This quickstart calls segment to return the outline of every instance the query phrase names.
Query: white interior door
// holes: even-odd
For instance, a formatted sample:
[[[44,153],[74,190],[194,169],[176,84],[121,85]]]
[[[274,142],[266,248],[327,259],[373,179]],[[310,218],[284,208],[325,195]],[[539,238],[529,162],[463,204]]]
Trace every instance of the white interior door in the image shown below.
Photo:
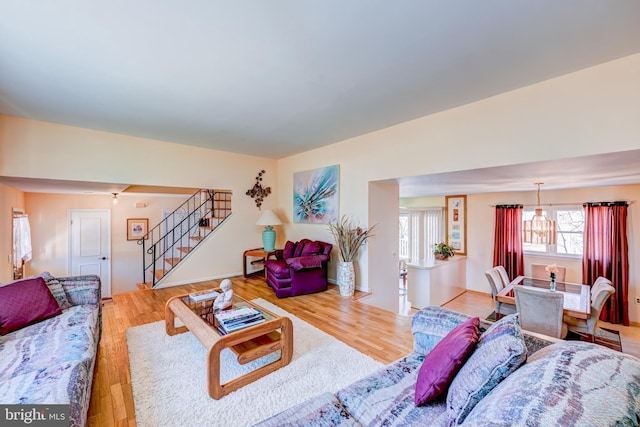
[[[87,275],[92,274],[100,276],[102,287],[102,298],[111,298],[111,287],[110,274],[111,270],[110,253],[110,210],[69,210],[69,275]]]

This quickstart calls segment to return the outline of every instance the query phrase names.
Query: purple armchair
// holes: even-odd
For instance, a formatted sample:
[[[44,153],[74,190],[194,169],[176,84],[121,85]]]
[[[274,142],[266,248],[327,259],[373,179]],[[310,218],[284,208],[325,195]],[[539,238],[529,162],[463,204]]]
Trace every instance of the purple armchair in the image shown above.
[[[284,249],[276,252],[276,260],[265,260],[266,279],[267,283],[275,292],[278,298],[321,292],[327,290],[327,266],[332,245],[328,243],[304,239],[296,243],[287,241]]]

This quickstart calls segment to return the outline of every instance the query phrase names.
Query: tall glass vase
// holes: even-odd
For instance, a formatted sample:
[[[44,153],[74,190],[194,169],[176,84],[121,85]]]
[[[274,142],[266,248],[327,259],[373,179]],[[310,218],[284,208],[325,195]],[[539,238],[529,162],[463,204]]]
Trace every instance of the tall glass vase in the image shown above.
[[[550,290],[551,292],[555,292],[556,290],[556,283],[555,278],[552,278],[550,284]]]
[[[339,262],[337,272],[337,282],[339,287],[340,295],[345,297],[349,297],[354,295],[355,287],[355,273],[354,269],[353,262]]]

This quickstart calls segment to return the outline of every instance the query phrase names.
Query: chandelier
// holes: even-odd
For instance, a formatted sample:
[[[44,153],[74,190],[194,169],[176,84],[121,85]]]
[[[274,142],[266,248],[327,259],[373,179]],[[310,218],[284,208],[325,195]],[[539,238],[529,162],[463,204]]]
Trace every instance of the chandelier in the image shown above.
[[[538,206],[535,210],[535,214],[531,220],[525,220],[523,230],[523,239],[524,243],[543,244],[556,244],[556,226],[555,221],[549,220],[543,215],[543,211],[540,205],[540,186],[544,183],[533,183],[538,186],[537,195]]]

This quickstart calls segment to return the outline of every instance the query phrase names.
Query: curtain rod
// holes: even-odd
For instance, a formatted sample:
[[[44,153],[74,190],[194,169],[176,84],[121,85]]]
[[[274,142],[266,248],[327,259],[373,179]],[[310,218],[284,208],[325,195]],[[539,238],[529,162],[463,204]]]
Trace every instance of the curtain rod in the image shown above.
[[[574,206],[578,205],[581,206],[586,203],[608,203],[606,202],[566,202],[562,203],[542,203],[538,206],[550,206],[548,207],[557,206]],[[502,203],[498,205],[517,205],[515,204],[521,205],[524,207],[537,207],[537,204],[529,204],[507,203]],[[635,203],[637,201],[629,201],[619,200],[618,202],[625,202],[630,205]],[[494,207],[499,206],[494,204],[489,207]],[[607,202],[610,203],[616,203],[614,202]]]

